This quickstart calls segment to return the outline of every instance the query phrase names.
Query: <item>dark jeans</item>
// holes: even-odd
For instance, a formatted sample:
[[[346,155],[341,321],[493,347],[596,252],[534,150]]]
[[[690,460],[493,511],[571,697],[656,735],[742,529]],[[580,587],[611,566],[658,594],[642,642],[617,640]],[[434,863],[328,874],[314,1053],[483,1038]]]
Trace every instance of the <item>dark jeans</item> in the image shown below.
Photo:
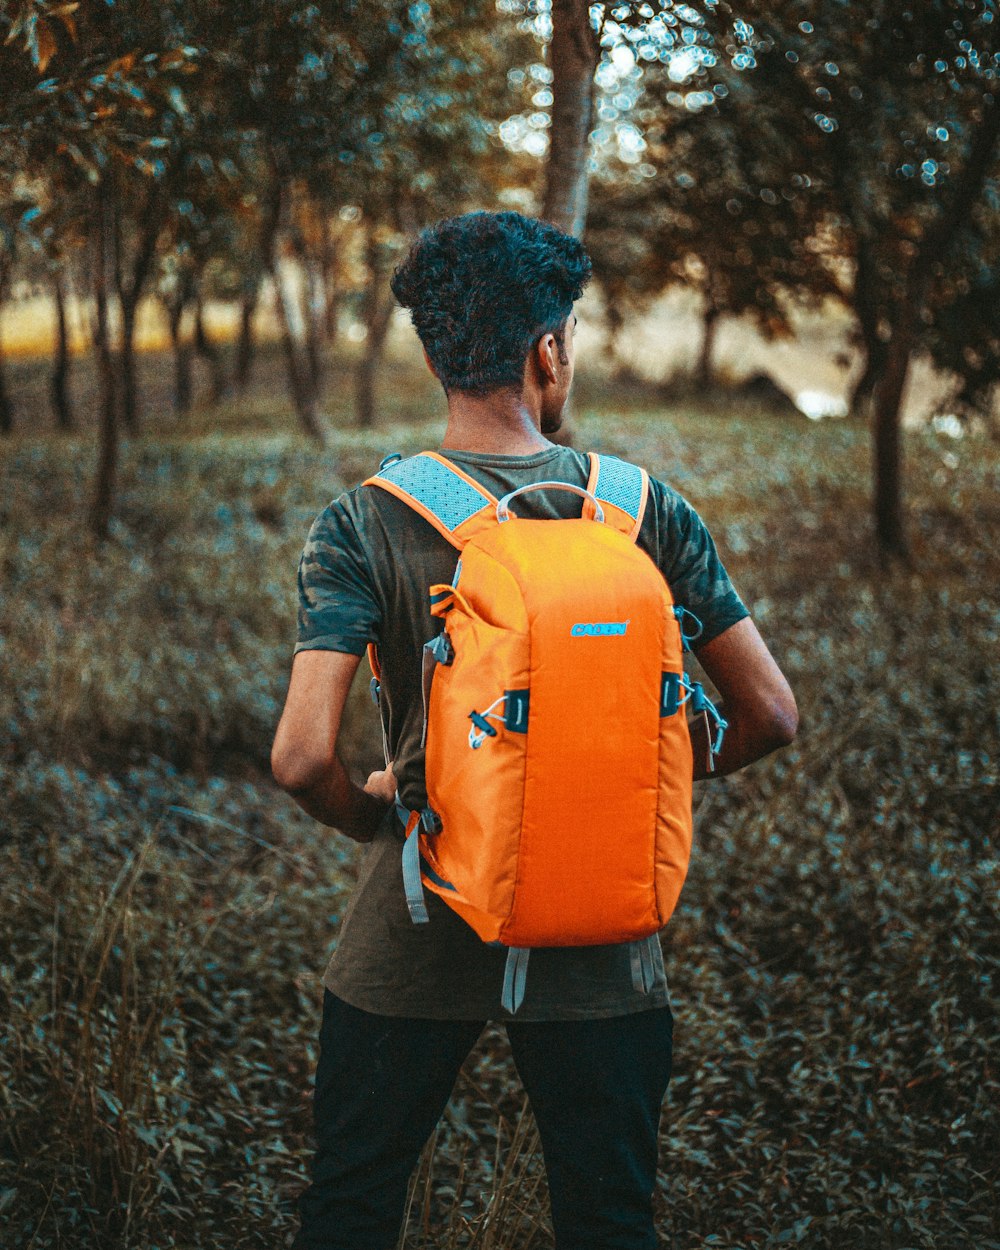
[[[671,1071],[672,1018],[669,1006],[632,1014],[596,1020],[506,1024],[515,1064],[530,1100],[541,1136],[558,1250],[656,1250],[651,1198],[655,1186],[660,1109]],[[392,1250],[399,1235],[409,1178],[423,1146],[444,1111],[458,1073],[484,1026],[478,1021],[442,1021],[376,1016],[352,1007],[325,990],[314,1101],[316,1148],[312,1183],[298,1199],[301,1226],[291,1250]]]

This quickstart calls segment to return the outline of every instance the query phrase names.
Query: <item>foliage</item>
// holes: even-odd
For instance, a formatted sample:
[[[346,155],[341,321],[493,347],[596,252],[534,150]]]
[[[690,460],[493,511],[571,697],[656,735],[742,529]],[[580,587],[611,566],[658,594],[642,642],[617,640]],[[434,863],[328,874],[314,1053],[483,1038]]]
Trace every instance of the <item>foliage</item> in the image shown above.
[[[410,451],[437,438],[437,426],[396,426],[376,450],[360,435],[342,432],[323,456],[280,429],[245,431],[234,408],[229,434],[149,437],[124,450],[122,507],[107,544],[96,549],[80,528],[80,440],[22,441],[2,464],[0,785],[7,858],[0,886],[0,1209],[6,1246],[274,1247],[293,1228],[293,1197],[304,1184],[321,975],[353,875],[354,857],[338,835],[307,820],[266,778],[266,756],[286,677],[293,632],[295,558],[314,512],[394,446]],[[658,1220],[677,1250],[706,1246],[965,1250],[1000,1246],[996,1204],[998,867],[996,618],[997,553],[982,539],[996,523],[997,454],[982,438],[909,437],[921,572],[882,574],[868,557],[858,513],[864,437],[855,427],[630,407],[582,377],[576,418],[581,444],[638,459],[690,497],[710,523],[736,581],[794,686],[804,718],[798,743],[771,760],[701,791],[692,875],[664,939],[676,1018],[675,1072],[665,1114]],[[407,1247],[551,1246],[538,1153],[501,1033],[490,1030],[469,1063],[415,1186]],[[374,715],[359,681],[347,720],[349,756],[360,773],[380,759]]]
[[[996,411],[997,380],[1000,376],[1000,230],[1000,182],[999,178],[987,185],[985,200],[958,240],[952,265],[942,268],[936,279],[942,297],[933,323],[925,332],[925,345],[936,365],[956,378],[955,403],[966,416]]]
[[[631,162],[607,162],[595,183],[586,239],[613,329],[669,287],[680,285],[699,292],[708,323],[720,315],[751,315],[765,335],[788,334],[788,302],[813,303],[842,294],[832,267],[825,261],[823,236],[831,208],[809,175],[820,135],[791,127],[760,91],[760,73],[747,73],[721,52],[718,33],[689,10],[689,24],[662,25],[636,20],[620,29],[637,95],[630,113],[643,134]]]
[[[963,5],[944,0],[917,11],[904,4],[888,4],[872,15],[869,6],[842,6],[835,20],[802,3],[762,4],[705,4],[684,40],[650,42],[649,23],[632,23],[629,46],[640,60],[666,60],[667,76],[644,68],[645,87],[635,112],[646,133],[647,182],[613,177],[604,192],[614,207],[617,194],[680,217],[677,243],[658,259],[666,275],[676,276],[677,252],[700,244],[746,283],[766,281],[770,257],[786,238],[801,247],[819,225],[827,228],[826,248],[862,269],[853,295],[863,333],[877,320],[895,325],[895,305],[907,298],[909,267],[952,197],[978,129],[990,113],[999,57],[992,4]],[[757,256],[745,236],[765,236],[771,245]],[[809,290],[811,278],[801,267],[791,288]],[[737,301],[735,311],[760,307],[759,296]],[[982,194],[991,206],[996,192],[988,181]],[[796,215],[789,206],[814,205]],[[813,262],[820,283],[824,268]],[[946,274],[938,256],[936,274]],[[993,149],[994,174],[1000,153]]]
[[[996,371],[997,335],[990,297],[996,278],[995,209],[1000,181],[1000,23],[992,0],[939,0],[916,7],[903,0],[823,6],[796,0],[710,0],[698,5],[621,6],[621,55],[644,83],[633,114],[643,129],[644,162],[630,176],[612,168],[596,198],[593,238],[598,274],[607,296],[612,332],[622,324],[622,304],[641,305],[666,286],[682,282],[702,292],[707,314],[703,377],[712,321],[720,312],[751,312],[766,332],[784,332],[786,296],[840,297],[852,310],[865,363],[853,395],[855,413],[873,418],[876,534],[884,555],[907,558],[899,431],[902,398],[913,354],[926,350],[961,379],[960,400],[968,407],[988,401]],[[986,324],[968,325],[982,307]]]
[[[112,160],[120,161],[156,178],[167,169],[165,155],[175,148],[190,119],[182,87],[197,58],[198,49],[184,42],[177,5],[148,6],[127,1],[116,4],[59,4],[44,0],[24,0],[0,15],[0,32],[6,35],[0,63],[8,87],[0,111],[0,170],[29,182],[43,183],[50,166],[73,165],[89,183],[97,183]]]
[[[337,262],[344,213],[363,213],[369,252],[360,285],[373,288],[363,310],[374,365],[392,309],[384,277],[404,238],[432,218],[491,201],[522,178],[523,162],[506,158],[496,132],[511,106],[506,69],[528,50],[530,39],[509,24],[496,29],[494,2],[411,4],[403,0],[288,0],[151,6],[131,0],[81,5],[45,0],[18,0],[0,11],[0,73],[9,87],[0,106],[0,167],[27,197],[23,223],[36,222],[34,242],[59,267],[77,238],[92,245],[87,285],[98,303],[117,299],[119,316],[99,321],[106,363],[104,451],[94,513],[97,532],[104,532],[112,499],[118,409],[125,429],[136,432],[140,410],[133,345],[138,305],[156,276],[178,358],[176,409],[186,411],[190,387],[185,318],[207,292],[241,300],[242,328],[235,382],[245,385],[251,367],[253,319],[265,273],[274,282],[287,359],[289,387],[305,431],[321,441],[327,431],[321,407],[324,339],[336,334],[339,278],[351,267]],[[211,357],[200,319],[195,328],[199,350]],[[217,369],[215,392],[227,389]]]

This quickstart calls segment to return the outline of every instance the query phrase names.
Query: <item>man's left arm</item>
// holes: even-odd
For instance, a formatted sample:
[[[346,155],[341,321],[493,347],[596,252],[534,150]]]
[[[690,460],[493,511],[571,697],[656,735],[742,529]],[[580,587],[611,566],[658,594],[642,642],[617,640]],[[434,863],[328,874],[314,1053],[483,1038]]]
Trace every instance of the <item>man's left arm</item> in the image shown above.
[[[747,616],[695,651],[695,656],[723,698],[719,709],[729,724],[710,772],[708,766],[708,747],[704,717],[696,718],[692,726],[695,780],[731,773],[791,742],[797,730],[798,712],[793,692],[751,619]]]
[[[361,658],[357,655],[329,650],[301,650],[294,657],[288,693],[272,749],[271,760],[274,779],[310,816],[360,842],[370,841],[397,789],[391,767],[372,774],[363,789],[352,781],[336,750],[344,706]]]
[[[748,610],[733,586],[706,525],[688,501],[661,482],[650,479],[658,528],[657,550],[662,553],[660,567],[676,601],[694,617],[697,627],[690,640],[695,656],[723,698],[719,709],[729,723],[720,750],[709,767],[709,746],[705,716],[698,715],[691,724],[695,781],[732,772],[791,742],[797,729],[798,715],[794,697],[788,683],[749,616]],[[680,625],[686,634],[690,626],[685,616]]]

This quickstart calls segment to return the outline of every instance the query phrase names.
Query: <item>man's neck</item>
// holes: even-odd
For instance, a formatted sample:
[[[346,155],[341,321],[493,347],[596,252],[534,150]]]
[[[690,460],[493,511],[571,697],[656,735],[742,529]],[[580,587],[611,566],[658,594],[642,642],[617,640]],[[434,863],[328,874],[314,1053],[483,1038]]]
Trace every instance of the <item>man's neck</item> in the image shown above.
[[[539,430],[539,414],[534,413],[521,396],[511,391],[498,391],[482,398],[456,393],[450,394],[448,403],[449,415],[442,446],[451,450],[516,456],[533,454],[554,446]]]

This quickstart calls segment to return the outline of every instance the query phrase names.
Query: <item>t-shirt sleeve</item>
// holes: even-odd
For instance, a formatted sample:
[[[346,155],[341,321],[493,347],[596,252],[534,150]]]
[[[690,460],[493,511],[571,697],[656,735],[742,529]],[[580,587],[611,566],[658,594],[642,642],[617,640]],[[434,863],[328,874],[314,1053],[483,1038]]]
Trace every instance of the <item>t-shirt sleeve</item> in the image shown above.
[[[675,601],[696,616],[702,624],[702,632],[693,644],[695,651],[750,614],[735,588],[720,558],[709,530],[694,508],[680,494],[658,482],[660,497],[660,566]]]
[[[362,655],[369,642],[377,641],[381,614],[364,548],[357,531],[350,495],[334,500],[313,522],[300,558],[298,573],[298,624],[295,650],[329,650]]]

